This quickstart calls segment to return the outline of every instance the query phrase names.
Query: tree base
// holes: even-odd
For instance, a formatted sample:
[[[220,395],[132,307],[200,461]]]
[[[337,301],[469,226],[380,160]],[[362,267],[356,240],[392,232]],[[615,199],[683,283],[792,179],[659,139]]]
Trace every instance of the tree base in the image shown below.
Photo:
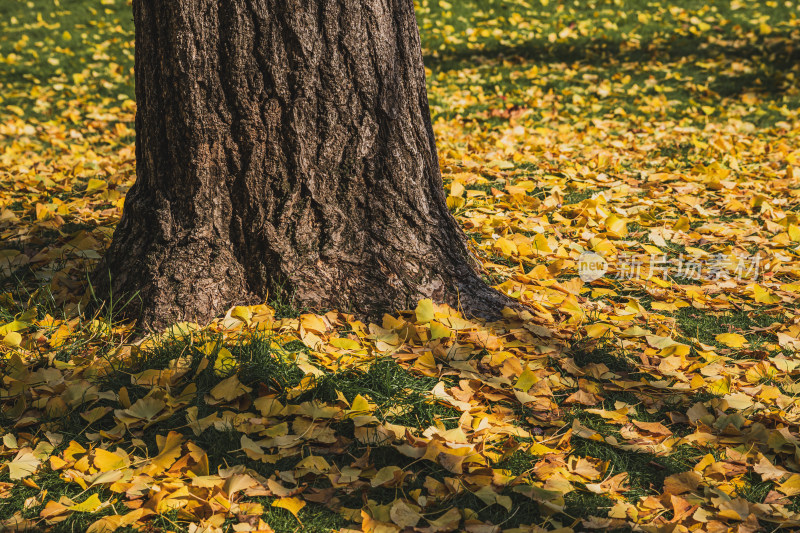
[[[207,321],[235,304],[263,301],[271,288],[280,284],[309,309],[334,308],[376,318],[383,312],[413,307],[421,297],[463,308],[466,313],[492,318],[513,301],[486,286],[477,273],[462,231],[447,209],[431,125],[416,17],[411,0],[314,2],[235,0],[204,3],[202,9],[187,0],[135,0],[137,119],[137,181],[126,198],[123,217],[94,280],[101,294],[112,294],[117,301],[134,297],[126,312],[152,328],[183,320]]]

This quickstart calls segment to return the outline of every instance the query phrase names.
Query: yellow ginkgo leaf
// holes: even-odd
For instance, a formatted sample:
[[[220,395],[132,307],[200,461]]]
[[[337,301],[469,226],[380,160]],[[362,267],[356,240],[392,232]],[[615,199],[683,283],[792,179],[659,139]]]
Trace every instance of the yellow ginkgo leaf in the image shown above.
[[[167,436],[156,435],[156,441],[160,454],[151,460],[150,465],[151,474],[157,474],[170,467],[175,460],[180,456],[183,439],[181,434],[171,430]]]
[[[306,503],[302,500],[296,497],[285,497],[277,500],[272,503],[272,506],[285,509],[292,513],[299,522],[300,520],[298,515],[301,509],[305,507]]]
[[[735,333],[724,333],[716,336],[715,339],[720,343],[732,348],[741,348],[748,343],[745,337],[739,334]]]
[[[689,218],[685,216],[681,216],[673,225],[673,229],[677,231],[680,230],[686,230],[690,228],[690,222]]]
[[[231,316],[239,319],[245,323],[249,325],[253,314],[251,308],[244,306],[238,306],[233,308],[231,312]]]
[[[548,254],[553,252],[553,251],[547,239],[543,234],[538,233],[532,238],[531,246],[535,252],[542,254]]]
[[[396,525],[402,528],[414,528],[422,517],[420,513],[403,500],[397,499],[392,505],[390,512],[390,518]]]
[[[94,453],[94,464],[100,472],[107,472],[127,466],[127,461],[121,456],[103,449],[97,448]]]
[[[779,303],[782,299],[767,289],[762,287],[759,285],[754,285],[753,289],[754,291],[754,298],[756,302],[767,304]]]
[[[138,400],[128,409],[115,411],[115,416],[125,423],[133,423],[142,420],[150,421],[166,407],[166,403],[162,399],[152,396],[147,396]]]
[[[20,117],[24,117],[25,116],[25,112],[21,107],[14,105],[6,105],[5,109],[12,112]]]
[[[22,448],[17,454],[14,459],[7,464],[9,471],[9,476],[11,480],[20,480],[33,474],[38,468],[41,463],[30,448]]]
[[[730,377],[723,377],[725,378],[719,379],[708,385],[708,391],[713,394],[718,395],[722,395],[730,393],[731,381]]]
[[[3,344],[9,347],[19,347],[21,344],[23,339],[21,334],[15,331],[12,331],[5,335],[3,339]]]
[[[610,324],[600,323],[595,324],[591,324],[585,327],[586,333],[588,337],[595,338],[599,338],[610,335],[616,328]]]
[[[521,373],[517,381],[513,387],[524,392],[527,392],[538,380],[535,374],[531,371],[527,369]]]
[[[364,397],[359,394],[356,396],[351,405],[351,409],[349,410],[348,417],[356,416],[370,413],[375,405],[371,405]]]
[[[450,329],[445,326],[437,321],[433,320],[430,322],[431,338],[433,340],[443,338],[450,338]]]
[[[76,512],[80,512],[93,513],[99,510],[104,505],[97,494],[91,494],[87,499],[82,502],[68,507],[69,510]]]
[[[394,465],[390,465],[382,468],[377,472],[371,481],[371,486],[376,487],[392,482],[396,481],[397,477],[397,474],[402,473],[402,469]]]
[[[108,183],[104,180],[103,180],[93,178],[89,180],[86,191],[87,194],[103,190],[108,187]]]
[[[25,329],[31,325],[27,323],[19,320],[15,320],[0,327],[0,336],[5,337],[8,333],[15,332]]]
[[[777,490],[789,497],[792,497],[800,494],[800,474],[795,473],[790,476],[787,480],[777,486]]]
[[[464,198],[455,196],[448,196],[446,200],[447,206],[449,210],[454,211],[459,209],[464,206],[466,202]]]
[[[417,323],[427,323],[434,319],[434,312],[433,303],[431,299],[421,299],[418,304],[415,311]]]
[[[628,235],[627,226],[627,220],[616,215],[611,215],[605,219],[605,224],[608,235],[616,238],[623,238]]]
[[[358,350],[361,346],[357,341],[347,338],[342,338],[338,337],[330,340],[330,344],[337,348],[345,350]]]
[[[310,455],[299,461],[295,466],[295,475],[301,477],[309,473],[320,475],[329,472],[331,468],[330,464],[321,456]]]
[[[214,399],[229,402],[243,395],[252,391],[252,389],[242,384],[236,375],[233,375],[217,384],[210,392],[211,395]]]
[[[237,366],[237,361],[230,351],[226,348],[222,346],[217,354],[214,363],[214,373],[219,377],[224,377],[228,376],[236,370]]]
[[[90,525],[85,533],[111,533],[119,529],[132,525],[143,517],[153,513],[153,511],[144,508],[140,508],[123,515],[112,515],[104,517]]]
[[[800,242],[800,228],[795,224],[789,224],[787,231],[791,240],[795,242]]]
[[[519,254],[517,246],[514,242],[506,238],[502,237],[497,240],[494,244],[494,248],[499,251],[503,256],[510,257]]]

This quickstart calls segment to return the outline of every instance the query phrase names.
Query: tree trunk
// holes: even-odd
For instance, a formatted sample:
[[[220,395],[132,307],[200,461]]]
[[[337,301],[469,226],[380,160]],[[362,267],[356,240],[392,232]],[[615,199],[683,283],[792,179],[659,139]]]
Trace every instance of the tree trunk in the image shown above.
[[[468,313],[490,317],[512,302],[482,282],[461,230],[447,209],[430,120],[418,30],[411,0],[133,0],[136,30],[137,180],[125,199],[124,212],[109,250],[94,278],[95,286],[116,300],[136,295],[127,312],[153,328],[180,320],[208,320],[236,304],[259,302],[278,286],[292,293],[299,303],[314,308],[336,308],[370,317],[413,305],[422,297],[461,306]]]

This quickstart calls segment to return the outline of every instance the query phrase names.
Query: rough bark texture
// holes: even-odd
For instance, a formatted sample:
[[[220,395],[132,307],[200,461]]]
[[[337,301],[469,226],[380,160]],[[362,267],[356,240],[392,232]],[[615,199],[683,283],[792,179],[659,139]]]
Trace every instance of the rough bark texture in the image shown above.
[[[293,293],[299,302],[314,308],[337,308],[371,317],[411,305],[423,297],[458,305],[474,315],[495,315],[511,301],[485,285],[477,273],[461,230],[447,209],[430,120],[418,30],[411,0],[133,0],[136,29],[137,181],[127,196],[123,215],[109,251],[95,276],[95,283],[118,298],[139,293],[128,312],[154,327],[180,320],[208,320],[236,304],[261,300],[276,284]]]

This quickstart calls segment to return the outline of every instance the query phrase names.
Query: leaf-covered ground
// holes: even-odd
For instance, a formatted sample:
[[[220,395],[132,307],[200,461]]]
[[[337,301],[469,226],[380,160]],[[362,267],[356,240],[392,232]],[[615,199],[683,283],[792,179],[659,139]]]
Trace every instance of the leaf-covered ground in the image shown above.
[[[107,245],[134,177],[132,19],[125,0],[4,0],[0,5],[0,429],[0,531],[310,531],[314,530],[519,532],[610,530],[744,532],[800,529],[800,253],[800,26],[798,1],[497,0],[423,1],[417,5],[448,203],[482,259],[488,281],[526,304],[528,310],[487,325],[426,301],[371,325],[337,312],[310,314],[285,297],[252,308],[236,308],[211,325],[182,324],[133,343],[129,326],[113,319],[122,301],[91,317],[82,312],[93,297],[86,278]],[[588,283],[579,278],[579,257],[593,251],[609,263],[607,275]]]

